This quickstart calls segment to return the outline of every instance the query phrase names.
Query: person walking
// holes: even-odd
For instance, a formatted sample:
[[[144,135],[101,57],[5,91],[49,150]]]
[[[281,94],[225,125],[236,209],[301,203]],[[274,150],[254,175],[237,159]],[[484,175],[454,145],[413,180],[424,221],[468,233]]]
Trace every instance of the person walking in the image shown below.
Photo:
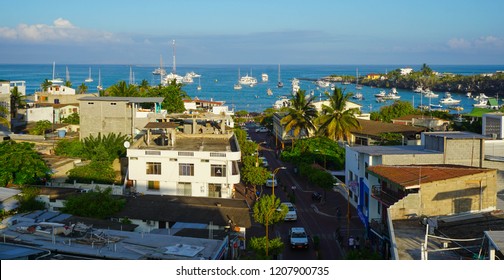
[[[355,240],[353,236],[350,236],[348,240],[348,246],[350,250],[354,249],[355,247]]]

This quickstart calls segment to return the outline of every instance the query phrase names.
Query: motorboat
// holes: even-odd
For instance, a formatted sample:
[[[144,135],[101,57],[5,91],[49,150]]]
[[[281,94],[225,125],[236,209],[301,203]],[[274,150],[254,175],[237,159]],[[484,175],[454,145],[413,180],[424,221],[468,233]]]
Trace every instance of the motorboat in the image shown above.
[[[268,82],[269,78],[268,74],[264,73],[263,72],[261,76],[262,82]]]
[[[439,95],[434,93],[434,92],[429,89],[428,89],[424,91],[424,96],[428,98],[438,98],[439,96]]]
[[[417,86],[413,91],[417,93],[422,93],[423,92],[423,88],[421,86]]]
[[[189,72],[185,75],[190,77],[193,78],[197,78],[201,77],[201,75],[196,73],[193,71]]]
[[[363,100],[364,98],[362,93],[359,92],[352,96],[353,99],[359,100]]]
[[[330,83],[327,81],[323,80],[320,80],[316,81],[317,86],[321,87],[322,88],[326,88],[330,86]]]
[[[485,99],[480,99],[478,103],[473,104],[473,107],[478,108],[487,108],[488,104],[488,101]]]
[[[386,96],[386,92],[383,90],[382,89],[379,93],[374,95],[375,97],[382,98]]]
[[[444,98],[439,101],[441,103],[439,104],[452,105],[458,104],[462,101],[452,98],[451,94],[447,93],[446,93]]]
[[[269,88],[267,90],[267,94],[268,96],[272,96],[273,94],[272,90]]]

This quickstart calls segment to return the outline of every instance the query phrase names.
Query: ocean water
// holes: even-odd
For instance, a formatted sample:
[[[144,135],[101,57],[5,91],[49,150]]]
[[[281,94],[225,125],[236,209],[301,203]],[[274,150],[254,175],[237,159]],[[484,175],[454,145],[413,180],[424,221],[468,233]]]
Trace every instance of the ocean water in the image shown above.
[[[291,96],[291,79],[296,78],[301,79],[300,86],[308,93],[312,93],[317,100],[326,98],[323,92],[331,89],[318,87],[311,80],[333,75],[356,75],[357,68],[361,77],[371,73],[383,73],[408,66],[404,65],[281,65],[281,80],[284,84],[283,88],[276,87],[279,78],[278,65],[179,65],[176,70],[177,74],[184,76],[187,72],[193,71],[201,75],[201,79],[195,78],[194,83],[184,85],[183,89],[187,92],[189,96],[207,100],[226,101],[226,105],[235,110],[246,110],[250,112],[261,112],[272,106],[279,96]],[[87,84],[90,92],[95,92],[98,84],[98,71],[100,71],[102,85],[106,88],[122,80],[128,82],[130,77],[130,67],[134,74],[135,82],[139,83],[145,79],[152,85],[160,84],[159,76],[152,75],[152,71],[158,66],[152,65],[67,65],[56,64],[55,77],[65,80],[67,66],[74,89],[78,87],[89,75],[89,69],[91,67],[93,82]],[[40,84],[46,79],[52,79],[53,63],[33,65],[25,64],[16,65],[8,64],[0,64],[0,80],[26,80],[27,95],[31,95],[40,89]],[[504,70],[504,65],[429,65],[435,71],[466,75],[471,75],[485,73],[493,73],[498,70]],[[393,104],[393,100],[377,104],[374,95],[381,89],[366,87],[357,91],[353,84],[347,85],[336,84],[336,86],[344,88],[346,92],[362,92],[364,100],[351,100],[362,105],[362,112],[378,111],[381,106]],[[398,89],[401,100],[412,102],[415,107],[421,104],[428,105],[429,101],[410,90]],[[243,86],[243,90],[234,90],[233,85],[238,81],[238,70],[241,76],[250,75],[256,77],[258,84],[254,87]],[[451,93],[453,98],[462,100],[460,104],[464,109],[461,113],[466,113],[471,111],[475,102],[464,94]],[[431,104],[438,104],[444,93],[436,92],[440,98],[430,100]],[[269,82],[261,82],[261,73],[269,74]],[[419,70],[421,65],[408,65],[415,70]],[[268,88],[274,93],[271,97],[267,95]],[[198,92],[197,87],[200,82],[202,89]],[[169,67],[165,67],[168,72],[173,70]]]

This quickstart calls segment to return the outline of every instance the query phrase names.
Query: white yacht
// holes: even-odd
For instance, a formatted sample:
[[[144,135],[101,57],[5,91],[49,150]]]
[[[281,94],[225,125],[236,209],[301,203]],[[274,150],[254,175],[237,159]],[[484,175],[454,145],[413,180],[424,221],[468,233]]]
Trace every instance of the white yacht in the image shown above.
[[[194,82],[193,77],[193,76],[188,73],[189,74],[187,74],[182,78],[182,82],[186,84],[192,83]]]
[[[286,98],[285,96],[281,96],[281,98],[276,101],[273,106],[273,108],[278,109],[280,109],[284,107],[288,107],[292,104],[291,103],[290,99]]]
[[[261,78],[262,78],[262,82],[268,82],[269,78],[268,74],[264,73],[262,73]]]
[[[413,91],[417,93],[422,93],[423,92],[423,88],[421,86],[417,86]]]
[[[444,98],[440,100],[440,103],[442,104],[449,105],[453,105],[458,104],[462,101],[460,100],[454,99],[452,98],[450,93],[446,93]]]
[[[193,78],[197,78],[201,77],[201,75],[196,73],[193,71],[189,72],[185,75],[190,77]]]
[[[299,85],[300,81],[298,79],[294,78],[291,83],[292,87],[292,93],[294,94],[299,91],[300,87]]]
[[[323,80],[318,80],[317,82],[316,80],[316,85],[322,88],[325,88],[330,87],[330,82]]]
[[[488,106],[488,101],[485,99],[480,99],[478,103],[473,104],[474,107],[479,108],[487,108]]]
[[[423,92],[425,97],[430,98],[438,98],[439,96],[439,95],[434,93],[434,92],[429,89],[428,89],[424,91]]]
[[[382,98],[386,96],[386,92],[384,90],[380,90],[380,91],[379,93],[374,95],[374,96],[378,98]]]
[[[245,85],[253,85],[257,84],[257,79],[254,77],[250,76],[249,77],[247,73],[246,76],[241,77],[239,81],[240,84]]]
[[[362,93],[358,92],[356,94],[351,97],[354,99],[359,100],[363,100],[364,98]]]

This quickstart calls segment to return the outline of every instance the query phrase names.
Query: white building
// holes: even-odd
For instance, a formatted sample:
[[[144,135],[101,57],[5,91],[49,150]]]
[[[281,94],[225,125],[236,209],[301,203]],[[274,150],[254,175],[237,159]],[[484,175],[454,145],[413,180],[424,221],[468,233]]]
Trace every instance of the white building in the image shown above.
[[[225,128],[218,128],[218,124],[211,121],[203,123],[194,119],[189,122],[176,123],[172,122],[151,122],[146,125],[142,136],[126,150],[129,162],[128,175],[133,191],[144,194],[232,198],[234,194],[234,185],[240,182],[238,163],[242,157],[237,140],[232,132],[226,132]],[[178,131],[183,128],[185,133]]]
[[[63,119],[67,118],[74,113],[79,113],[79,104],[38,104],[37,107],[31,108],[26,109],[26,118],[28,122],[35,122],[45,120],[56,123],[62,123]]]
[[[401,75],[404,75],[402,76],[410,74],[413,72],[413,69],[409,67],[405,67],[407,68],[400,68],[400,71]]]

